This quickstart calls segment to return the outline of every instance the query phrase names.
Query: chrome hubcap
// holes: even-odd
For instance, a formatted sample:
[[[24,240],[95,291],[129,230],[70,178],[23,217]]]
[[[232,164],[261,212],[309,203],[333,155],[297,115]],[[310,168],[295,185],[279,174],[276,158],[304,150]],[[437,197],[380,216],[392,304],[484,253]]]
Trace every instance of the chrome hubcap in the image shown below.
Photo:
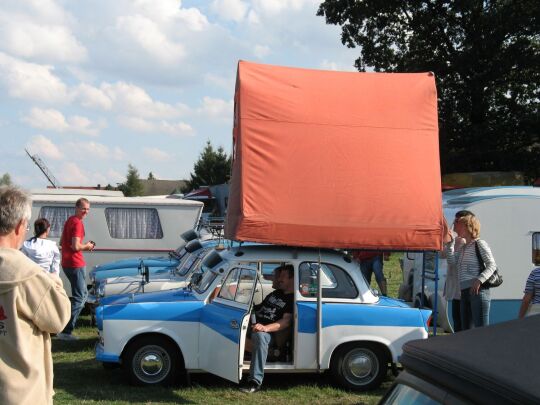
[[[343,363],[343,374],[350,383],[357,385],[364,385],[369,383],[377,376],[379,369],[379,365],[378,360],[374,353],[370,350],[357,348],[350,351],[346,356]]]
[[[167,377],[171,370],[171,359],[169,353],[161,347],[157,345],[149,345],[140,348],[136,353],[133,359],[133,371],[137,378],[143,382],[149,384],[154,384],[159,383]]]
[[[163,368],[163,363],[161,359],[157,355],[152,353],[149,353],[141,359],[141,369],[143,373],[149,376],[154,376],[160,373]]]

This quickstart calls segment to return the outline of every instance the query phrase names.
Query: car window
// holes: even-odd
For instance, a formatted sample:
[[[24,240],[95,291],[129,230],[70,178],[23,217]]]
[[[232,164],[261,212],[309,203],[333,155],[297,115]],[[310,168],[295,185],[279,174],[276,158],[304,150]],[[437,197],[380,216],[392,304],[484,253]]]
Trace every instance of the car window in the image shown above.
[[[389,405],[396,404],[394,405],[404,404],[427,405],[433,405],[441,403],[433,399],[421,392],[407,385],[403,384],[396,384],[393,389],[388,395],[385,400],[381,402],[381,405]]]
[[[210,248],[204,248],[199,251],[186,255],[181,261],[176,270],[177,275],[181,276],[185,276],[189,271],[193,269],[199,264],[206,254]]]
[[[332,264],[326,263],[321,263],[322,276],[322,284],[323,298],[354,298],[358,296],[358,291],[352,279],[345,270]],[[307,297],[316,297],[318,289],[317,274],[319,263],[315,262],[302,262],[299,268],[299,290],[302,296]]]
[[[244,304],[249,302],[251,298],[254,284],[255,284],[256,275],[255,271],[248,269],[243,269],[235,268],[229,272],[226,279],[221,288],[218,297],[227,300],[233,301]]]
[[[274,277],[274,270],[278,267],[282,265],[282,263],[272,262],[263,262],[261,266],[262,275],[265,280],[273,281]]]

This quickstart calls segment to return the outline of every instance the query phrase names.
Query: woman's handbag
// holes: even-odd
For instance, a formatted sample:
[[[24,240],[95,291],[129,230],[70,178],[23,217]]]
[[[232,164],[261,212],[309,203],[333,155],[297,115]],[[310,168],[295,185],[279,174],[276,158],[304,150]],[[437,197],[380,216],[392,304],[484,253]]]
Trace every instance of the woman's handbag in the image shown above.
[[[503,282],[502,276],[499,272],[498,266],[495,270],[488,280],[487,280],[481,285],[488,288],[492,288],[500,286]],[[486,267],[480,253],[480,249],[478,243],[475,242],[475,248],[478,261],[480,265],[480,273],[484,271]]]

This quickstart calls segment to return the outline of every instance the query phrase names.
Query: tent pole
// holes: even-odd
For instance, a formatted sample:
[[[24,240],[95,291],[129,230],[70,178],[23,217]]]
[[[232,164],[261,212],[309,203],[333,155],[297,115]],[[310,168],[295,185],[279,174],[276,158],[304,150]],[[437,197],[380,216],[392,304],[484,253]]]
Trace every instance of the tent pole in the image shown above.
[[[439,259],[438,261],[439,256],[439,252],[435,252],[435,256],[434,261],[435,259],[434,272],[434,295],[435,297],[433,305],[433,315],[432,319],[434,319],[433,328],[433,335],[436,336],[437,332],[438,309],[438,282],[439,278],[438,273]]]
[[[321,275],[322,271],[322,266],[321,251],[319,248],[319,259],[317,275],[317,282],[318,286],[317,297],[317,369],[320,374],[322,371],[321,367],[322,355],[322,279]]]
[[[425,302],[424,303],[425,287],[425,273],[426,261],[426,257],[425,252],[422,252],[422,272],[421,289],[420,304],[420,308],[424,308]]]

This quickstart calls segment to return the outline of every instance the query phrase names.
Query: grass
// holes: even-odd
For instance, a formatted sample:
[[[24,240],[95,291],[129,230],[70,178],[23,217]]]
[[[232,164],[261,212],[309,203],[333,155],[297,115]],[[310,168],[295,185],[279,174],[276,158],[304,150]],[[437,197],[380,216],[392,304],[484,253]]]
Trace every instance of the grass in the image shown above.
[[[390,373],[385,383],[377,390],[367,393],[356,393],[336,388],[327,374],[269,374],[265,376],[264,391],[250,395],[239,392],[237,385],[210,374],[194,374],[191,378],[191,384],[172,388],[148,387],[134,387],[129,385],[122,369],[106,370],[94,358],[94,346],[97,340],[97,330],[90,326],[90,316],[82,316],[75,332],[80,340],[72,342],[53,340],[55,404],[215,404],[251,403],[258,404],[376,404],[392,382],[393,378]],[[385,274],[387,278],[389,295],[395,297],[401,282],[401,273],[398,260],[400,254],[392,254],[390,260],[385,262]]]

